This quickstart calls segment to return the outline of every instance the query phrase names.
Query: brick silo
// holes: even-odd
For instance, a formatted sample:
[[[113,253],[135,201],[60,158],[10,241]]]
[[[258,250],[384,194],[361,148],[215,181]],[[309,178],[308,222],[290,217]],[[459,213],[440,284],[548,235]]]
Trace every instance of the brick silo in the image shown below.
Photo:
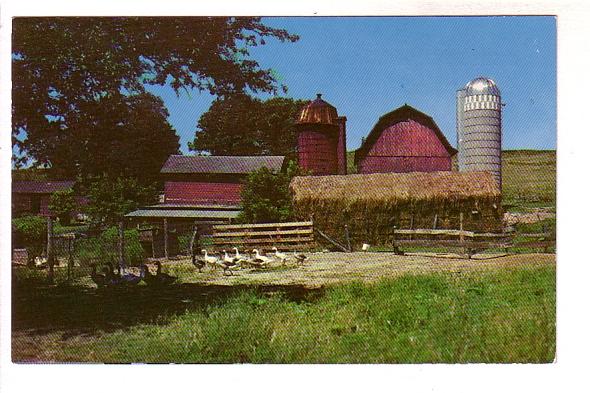
[[[345,118],[339,118],[336,108],[322,99],[321,94],[317,94],[317,98],[303,108],[296,123],[298,134],[298,159],[300,168],[310,172],[314,175],[322,175],[345,174],[346,151],[345,130]]]

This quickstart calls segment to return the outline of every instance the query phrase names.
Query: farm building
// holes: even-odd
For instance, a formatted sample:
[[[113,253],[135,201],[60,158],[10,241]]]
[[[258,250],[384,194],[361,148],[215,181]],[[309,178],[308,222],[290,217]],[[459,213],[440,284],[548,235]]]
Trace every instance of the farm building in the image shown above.
[[[348,225],[352,239],[355,243],[366,242],[377,244],[384,242],[394,226],[400,229],[433,228],[442,229],[460,229],[460,214],[463,213],[463,229],[480,232],[496,232],[502,230],[501,192],[492,174],[487,172],[442,172],[363,174],[340,176],[307,176],[295,177],[290,184],[293,197],[293,203],[296,216],[302,220],[313,219],[315,225],[334,238],[342,239],[344,226]]]
[[[346,117],[338,115],[336,108],[321,98],[321,94],[317,94],[317,98],[303,108],[296,122],[296,126],[298,133],[297,145],[298,155],[298,163],[301,168],[315,175],[332,175],[336,174],[345,175],[347,166],[346,157]]]
[[[285,160],[285,156],[195,156],[171,155],[163,165],[161,172],[164,182],[164,191],[162,203],[129,213],[127,217],[142,219],[161,220],[165,218],[176,220],[185,220],[230,221],[238,216],[240,209],[240,203],[242,186],[248,174],[261,168],[265,167],[275,172],[282,170]]]
[[[27,214],[46,216],[51,215],[49,204],[51,195],[55,192],[71,189],[74,187],[75,182],[70,180],[64,180],[60,181],[12,181],[12,212],[13,216],[17,216]],[[87,199],[83,197],[77,196],[75,198],[79,208],[87,203]],[[77,215],[77,212],[72,213]]]
[[[452,158],[457,152],[449,143],[433,119],[429,116],[408,105],[404,105],[380,117],[380,118],[355,154],[355,162],[359,173],[367,174],[372,173],[387,173],[452,171]]]

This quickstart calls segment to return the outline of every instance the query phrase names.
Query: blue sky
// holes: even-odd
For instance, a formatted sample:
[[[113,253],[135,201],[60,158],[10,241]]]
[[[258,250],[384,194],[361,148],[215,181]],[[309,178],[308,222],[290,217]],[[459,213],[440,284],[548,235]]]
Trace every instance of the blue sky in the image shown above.
[[[503,149],[556,149],[556,19],[552,17],[291,17],[286,18],[264,18],[265,24],[286,29],[301,36],[297,43],[281,43],[273,40],[251,50],[251,55],[265,68],[272,68],[289,90],[284,96],[296,98],[313,99],[318,91],[323,93],[323,98],[338,108],[339,115],[347,116],[348,150],[356,149],[380,116],[406,103],[432,116],[451,143],[456,146],[455,123],[455,92],[471,80],[479,75],[493,78],[500,88],[505,105],[503,116]],[[184,93],[178,97],[169,87],[149,87],[151,92],[161,96],[170,112],[169,120],[181,138],[181,151],[188,153],[187,142],[192,141],[198,119],[208,108],[214,97],[206,93],[191,92],[190,96]]]

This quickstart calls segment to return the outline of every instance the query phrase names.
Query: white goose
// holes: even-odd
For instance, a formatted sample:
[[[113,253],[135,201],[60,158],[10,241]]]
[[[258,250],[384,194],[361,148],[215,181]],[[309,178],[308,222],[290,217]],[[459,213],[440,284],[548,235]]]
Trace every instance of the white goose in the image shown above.
[[[260,255],[258,250],[257,249],[253,249],[253,251],[255,254],[254,261],[258,262],[263,266],[270,263],[272,260],[272,259],[262,255]]]
[[[217,266],[217,263],[219,260],[220,259],[214,256],[209,256],[206,250],[204,249],[200,251],[203,253],[204,253],[204,261],[210,266],[214,268],[218,267]]]
[[[283,253],[278,251],[277,247],[275,247],[271,248],[275,251],[275,257],[280,260],[283,265],[285,264],[285,262],[288,258],[287,254]]]
[[[237,247],[233,247],[233,249],[235,252],[235,256],[234,258],[238,261],[245,261],[246,259],[246,257],[240,254],[238,249]]]

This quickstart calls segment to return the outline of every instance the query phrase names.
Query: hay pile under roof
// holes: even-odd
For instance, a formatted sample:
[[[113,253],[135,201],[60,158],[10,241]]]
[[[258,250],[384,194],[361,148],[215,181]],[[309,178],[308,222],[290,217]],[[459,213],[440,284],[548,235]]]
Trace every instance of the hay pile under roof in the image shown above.
[[[307,200],[337,200],[351,203],[356,202],[383,201],[389,203],[401,203],[414,201],[435,200],[459,200],[469,198],[500,198],[501,192],[492,174],[487,172],[450,172],[429,172],[360,174],[340,176],[311,176],[295,177],[290,184],[295,204]]]

